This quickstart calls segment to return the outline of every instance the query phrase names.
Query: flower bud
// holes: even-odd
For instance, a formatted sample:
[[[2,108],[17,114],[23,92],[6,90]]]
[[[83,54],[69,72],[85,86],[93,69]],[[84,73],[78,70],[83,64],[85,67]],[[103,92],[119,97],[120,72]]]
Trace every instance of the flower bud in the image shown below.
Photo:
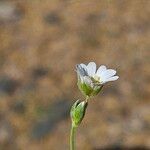
[[[77,100],[73,105],[71,109],[70,114],[72,121],[72,125],[75,127],[79,126],[79,125],[83,119],[85,114],[85,113],[88,103],[85,101],[80,102],[80,100]]]

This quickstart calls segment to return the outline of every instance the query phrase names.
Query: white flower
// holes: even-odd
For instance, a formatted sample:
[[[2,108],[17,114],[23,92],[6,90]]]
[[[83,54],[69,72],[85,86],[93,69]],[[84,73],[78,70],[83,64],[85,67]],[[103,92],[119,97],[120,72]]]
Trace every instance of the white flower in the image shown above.
[[[95,90],[96,89],[100,88],[101,86],[107,82],[112,81],[114,81],[118,79],[119,77],[114,74],[116,74],[116,70],[111,69],[107,69],[106,66],[102,65],[96,70],[96,64],[94,62],[90,62],[88,65],[82,64],[84,63],[79,64],[76,66],[77,72],[80,89],[83,88],[80,85],[81,84],[85,84],[91,88]]]
[[[116,70],[112,69],[107,69],[106,66],[102,65],[97,69],[97,72],[96,69],[96,64],[94,62],[90,62],[87,66],[84,64],[78,64],[76,68],[77,68],[77,72],[79,76],[80,77],[82,82],[85,81],[83,82],[92,83],[90,82],[94,83],[95,82],[97,84],[103,84],[110,81],[114,81],[118,79],[119,77],[120,76],[115,76],[116,72]]]

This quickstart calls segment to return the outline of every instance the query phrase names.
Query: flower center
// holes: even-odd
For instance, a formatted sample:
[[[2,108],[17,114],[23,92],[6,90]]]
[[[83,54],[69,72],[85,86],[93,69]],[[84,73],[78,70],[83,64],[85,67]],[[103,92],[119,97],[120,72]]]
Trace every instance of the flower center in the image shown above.
[[[95,84],[99,84],[100,82],[100,77],[96,75],[95,75],[91,78],[92,80]]]
[[[100,82],[100,77],[96,75],[94,75],[94,80],[98,82]]]

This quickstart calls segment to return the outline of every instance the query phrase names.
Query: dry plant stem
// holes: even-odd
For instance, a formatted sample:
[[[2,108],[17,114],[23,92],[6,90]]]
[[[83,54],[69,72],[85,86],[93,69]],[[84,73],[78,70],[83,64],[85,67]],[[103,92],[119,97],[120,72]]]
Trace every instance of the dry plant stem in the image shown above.
[[[75,134],[76,128],[73,124],[71,127],[70,140],[70,150],[75,150]]]

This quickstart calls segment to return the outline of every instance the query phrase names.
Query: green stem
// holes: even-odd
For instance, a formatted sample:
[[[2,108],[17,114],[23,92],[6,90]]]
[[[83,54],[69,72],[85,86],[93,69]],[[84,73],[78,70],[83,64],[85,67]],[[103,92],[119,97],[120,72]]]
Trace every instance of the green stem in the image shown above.
[[[72,125],[71,127],[70,138],[70,150],[75,150],[75,133],[76,127]]]

